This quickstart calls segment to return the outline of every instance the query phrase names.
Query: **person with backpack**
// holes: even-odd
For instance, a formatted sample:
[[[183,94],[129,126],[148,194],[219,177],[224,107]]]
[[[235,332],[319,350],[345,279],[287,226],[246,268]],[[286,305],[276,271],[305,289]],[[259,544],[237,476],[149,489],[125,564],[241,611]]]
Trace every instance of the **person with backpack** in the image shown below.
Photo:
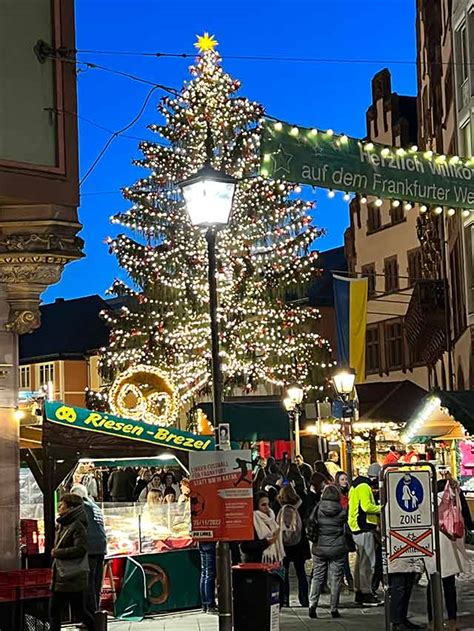
[[[308,582],[305,569],[305,561],[311,558],[308,542],[303,524],[302,514],[303,508],[303,503],[291,484],[289,484],[280,490],[278,497],[281,508],[278,514],[277,521],[280,528],[285,554],[283,562],[285,570],[285,577],[282,602],[283,606],[289,607],[290,588],[289,573],[290,564],[293,563],[298,581],[298,595],[300,606],[309,607],[308,590]]]
[[[347,550],[346,545],[345,528],[347,513],[342,507],[340,501],[340,493],[337,487],[333,485],[328,485],[323,489],[320,502],[314,508],[308,523],[308,538],[312,541],[313,569],[313,574],[309,599],[310,603],[309,612],[309,618],[317,618],[317,608],[322,590],[327,576],[331,593],[330,604],[332,618],[339,618],[340,614],[338,610],[340,593],[342,586],[344,570],[344,560]]]
[[[78,496],[83,500],[83,506],[87,521],[87,537],[89,568],[88,587],[86,603],[89,611],[94,615],[99,611],[103,578],[104,559],[107,553],[107,538],[105,529],[103,513],[97,504],[88,495],[87,488],[81,484],[75,484],[71,489],[71,494]]]

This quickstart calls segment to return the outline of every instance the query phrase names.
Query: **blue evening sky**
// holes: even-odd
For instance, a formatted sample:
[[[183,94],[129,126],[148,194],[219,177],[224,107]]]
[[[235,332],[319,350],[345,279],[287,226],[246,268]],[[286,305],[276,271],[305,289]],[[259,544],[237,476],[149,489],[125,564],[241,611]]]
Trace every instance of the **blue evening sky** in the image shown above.
[[[241,94],[262,103],[269,114],[296,124],[326,128],[356,136],[365,136],[365,112],[371,101],[371,77],[385,65],[391,69],[394,92],[413,95],[416,91],[415,0],[166,0],[79,0],[76,4],[76,35],[78,50],[136,51],[180,53],[193,53],[196,35],[208,31],[218,38],[225,69],[242,82]],[[111,215],[130,206],[121,197],[120,188],[132,183],[144,173],[130,163],[138,155],[136,138],[117,137],[82,188],[79,213],[83,228],[81,235],[85,240],[85,259],[67,266],[61,282],[45,292],[44,301],[49,302],[58,297],[72,298],[97,293],[102,295],[119,272],[114,257],[110,255],[103,240],[120,232],[120,226],[112,226],[109,221]],[[90,69],[78,73],[78,114],[110,130],[117,130],[129,123],[140,110],[150,86],[106,72]],[[187,77],[191,60],[80,53],[79,58],[178,88]],[[343,244],[343,233],[348,223],[347,205],[341,198],[329,201],[324,193],[318,193],[315,221],[329,233],[317,243],[319,250]],[[81,175],[86,172],[110,136],[107,132],[79,119]],[[139,121],[126,134],[139,138],[157,138],[145,129],[148,124],[161,121],[155,109],[160,93],[156,91]],[[226,55],[332,59],[375,60],[371,63],[324,63],[225,59]],[[391,62],[409,61],[414,63],[404,64]]]

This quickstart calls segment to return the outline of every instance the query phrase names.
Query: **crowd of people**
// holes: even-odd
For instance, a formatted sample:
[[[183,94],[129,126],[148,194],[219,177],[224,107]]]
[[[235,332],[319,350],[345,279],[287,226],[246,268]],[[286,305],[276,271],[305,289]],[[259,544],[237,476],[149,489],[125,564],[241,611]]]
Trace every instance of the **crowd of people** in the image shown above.
[[[329,588],[331,616],[340,618],[339,601],[342,586],[354,592],[354,603],[364,608],[383,605],[379,590],[383,580],[382,557],[382,534],[380,528],[381,507],[378,496],[378,485],[381,465],[375,462],[349,484],[349,477],[340,467],[337,452],[330,452],[326,461],[318,460],[311,466],[298,454],[292,464],[286,454],[279,463],[272,458],[259,460],[254,473],[254,540],[240,544],[244,561],[277,561],[285,571],[282,585],[281,606],[289,606],[289,568],[293,563],[298,584],[298,598],[301,606],[308,608],[310,618],[316,618],[321,593]],[[445,528],[440,507],[440,551],[443,589],[449,629],[457,629],[457,599],[455,577],[464,570],[466,561],[464,535],[473,528],[469,509],[458,483],[446,473],[438,482],[439,500],[440,504],[448,491],[452,497],[445,507],[449,512],[459,505],[462,516],[447,515]],[[409,606],[412,589],[424,572],[430,578],[436,568],[430,560],[424,564],[417,559],[401,559],[389,564],[390,606],[391,623],[394,630],[423,628],[409,618]],[[403,454],[392,447],[386,464],[394,464],[400,460],[412,464],[419,460],[416,451],[409,447]],[[431,589],[428,584],[427,599],[428,624],[432,623]],[[449,531],[456,519],[462,522],[460,534],[456,534]],[[305,562],[312,557],[311,577],[308,583]],[[350,553],[355,553],[353,576],[349,559]]]
[[[272,564],[281,580],[280,602],[283,608],[290,605],[290,567],[294,565],[300,605],[308,609],[309,618],[316,618],[321,594],[330,590],[330,611],[333,618],[340,618],[339,603],[342,588],[353,591],[355,605],[369,607],[383,605],[378,591],[383,579],[378,482],[382,465],[374,463],[350,482],[347,474],[340,468],[338,452],[330,452],[326,461],[318,460],[311,466],[298,454],[293,463],[286,453],[278,463],[274,458],[258,458],[253,471],[254,503],[253,519],[254,539],[231,545],[233,563],[244,562]],[[59,630],[63,610],[68,604],[87,629],[94,629],[94,617],[99,608],[101,583],[107,542],[102,513],[84,485],[76,483],[60,500],[56,541],[53,551],[53,580],[50,607],[51,631]],[[440,509],[440,549],[442,580],[449,630],[457,629],[457,599],[455,578],[465,567],[464,533],[473,529],[469,508],[457,482],[447,474],[438,481]],[[437,568],[428,560],[423,564],[417,559],[399,559],[389,564],[390,606],[391,623],[394,630],[423,628],[408,618],[412,589],[424,571],[429,578]],[[178,483],[172,471],[141,469],[133,478],[133,498],[151,509],[158,504],[188,501],[191,494],[190,481],[184,477]],[[200,587],[203,612],[215,613],[216,543],[200,543],[201,571]],[[430,624],[433,618],[430,590],[428,585],[427,613]],[[120,485],[109,479],[111,490],[116,490]],[[307,562],[312,559],[311,574],[307,574]],[[394,450],[390,450],[393,459],[388,464],[397,462]],[[354,564],[350,563],[350,553],[355,553]],[[408,454],[410,464],[415,454]],[[449,514],[457,508],[459,513]]]

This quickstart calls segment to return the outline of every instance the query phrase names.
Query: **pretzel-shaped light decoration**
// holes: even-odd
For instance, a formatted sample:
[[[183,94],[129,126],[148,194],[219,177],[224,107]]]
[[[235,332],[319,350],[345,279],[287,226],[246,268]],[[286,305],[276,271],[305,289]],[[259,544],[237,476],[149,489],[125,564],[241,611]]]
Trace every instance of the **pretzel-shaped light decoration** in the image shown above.
[[[136,420],[141,420],[153,425],[168,426],[174,423],[178,417],[180,406],[180,399],[174,385],[165,372],[153,366],[139,365],[130,368],[118,375],[109,391],[109,401],[113,413],[119,416]]]

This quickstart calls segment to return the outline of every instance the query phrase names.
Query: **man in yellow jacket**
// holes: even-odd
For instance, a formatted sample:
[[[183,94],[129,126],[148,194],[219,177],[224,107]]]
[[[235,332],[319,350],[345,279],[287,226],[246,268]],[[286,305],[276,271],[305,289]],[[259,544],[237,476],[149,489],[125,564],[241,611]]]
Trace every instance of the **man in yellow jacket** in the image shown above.
[[[357,553],[354,576],[355,598],[355,603],[364,606],[377,606],[381,604],[380,600],[372,594],[372,580],[374,572],[376,559],[375,544],[375,533],[378,525],[381,509],[380,505],[376,504],[372,490],[370,477],[358,476],[354,480],[349,492],[348,523],[353,535]],[[376,479],[380,470],[380,465],[376,464],[369,467],[368,475]]]

